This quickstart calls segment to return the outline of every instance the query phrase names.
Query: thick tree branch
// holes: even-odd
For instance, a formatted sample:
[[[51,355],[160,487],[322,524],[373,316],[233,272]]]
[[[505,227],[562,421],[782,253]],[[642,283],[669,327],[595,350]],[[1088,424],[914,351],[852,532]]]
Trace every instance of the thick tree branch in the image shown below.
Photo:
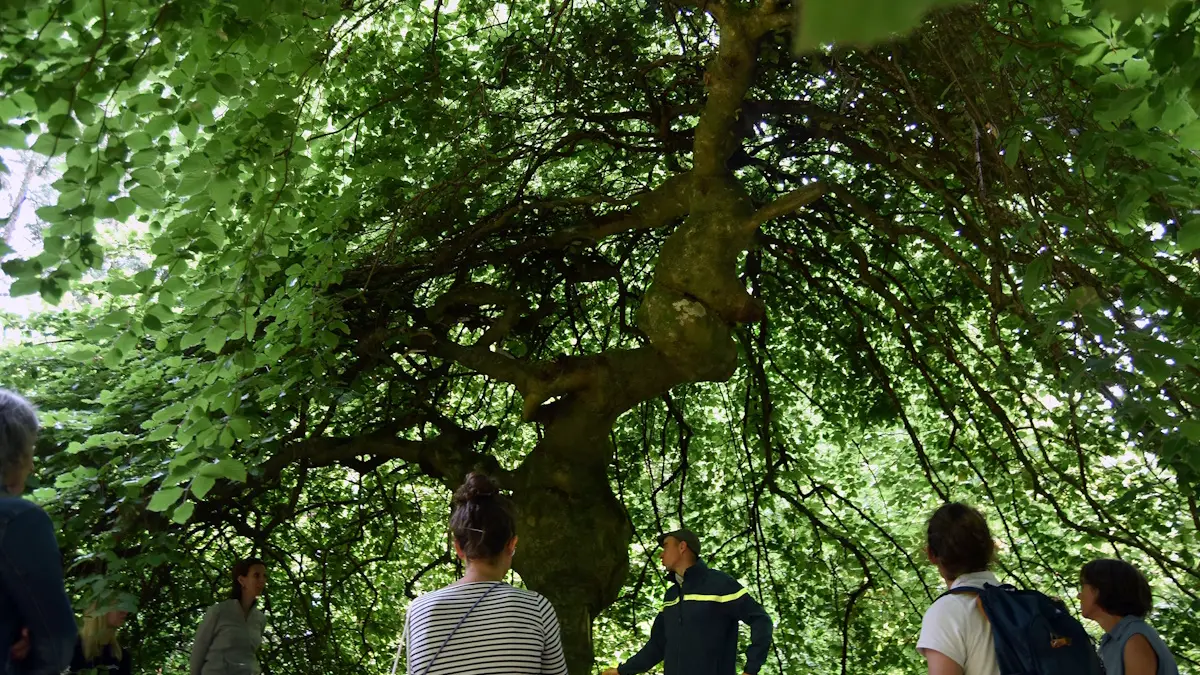
[[[762,225],[775,218],[787,215],[814,202],[823,196],[828,191],[824,183],[811,183],[787,194],[758,209],[748,223],[750,231],[755,231]]]
[[[529,309],[529,303],[522,297],[483,283],[468,283],[443,294],[436,302],[429,315],[436,322],[441,322],[452,308],[460,306],[478,307],[495,305],[503,307],[503,313],[485,332],[476,343],[474,347],[489,347],[506,338],[518,321]]]
[[[726,172],[726,163],[740,144],[741,136],[739,120],[745,95],[753,81],[761,33],[755,34],[756,28],[744,10],[721,3],[714,3],[705,6],[720,26],[720,43],[718,52],[706,69],[705,78],[708,94],[696,131],[693,154],[694,170],[699,174],[709,176]]]
[[[280,451],[263,464],[257,482],[278,476],[286,466],[302,460],[312,467],[329,466],[353,462],[362,457],[378,460],[400,460],[419,465],[425,474],[453,487],[460,483],[463,476],[477,466],[501,478],[509,475],[490,454],[476,452],[471,449],[488,435],[487,430],[471,431],[442,424],[440,435],[424,440],[410,440],[397,437],[392,431],[383,431],[351,437],[320,437],[298,442]]]

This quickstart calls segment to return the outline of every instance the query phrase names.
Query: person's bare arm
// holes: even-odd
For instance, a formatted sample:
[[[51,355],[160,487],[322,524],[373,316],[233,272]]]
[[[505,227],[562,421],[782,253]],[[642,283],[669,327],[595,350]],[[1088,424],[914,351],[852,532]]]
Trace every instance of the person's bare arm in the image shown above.
[[[1155,675],[1158,668],[1158,658],[1146,637],[1140,634],[1135,634],[1127,642],[1123,653],[1124,668],[1126,675]]]
[[[964,670],[959,664],[949,657],[938,651],[931,649],[927,649],[922,652],[927,660],[928,670],[928,675],[964,675]]]

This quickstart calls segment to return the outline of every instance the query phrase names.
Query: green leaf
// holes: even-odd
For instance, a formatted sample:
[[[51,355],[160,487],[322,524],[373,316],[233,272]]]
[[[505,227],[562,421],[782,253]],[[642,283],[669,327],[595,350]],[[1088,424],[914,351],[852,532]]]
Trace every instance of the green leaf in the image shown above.
[[[226,73],[218,73],[214,76],[213,85],[216,90],[223,95],[228,96],[232,96],[236,95],[240,92],[240,88],[236,80],[230,75]]]
[[[251,432],[251,426],[248,420],[244,418],[235,417],[230,419],[229,424],[230,427],[237,438],[244,441],[250,438]]]
[[[798,14],[796,20],[800,28],[795,34],[795,49],[801,52],[810,50],[823,44],[838,43],[861,45],[865,46],[888,39],[891,35],[905,33],[918,26],[926,14],[933,10],[959,4],[965,0],[807,0],[795,3]]]
[[[143,185],[130,190],[129,197],[138,205],[144,208],[152,210],[163,208],[165,202],[158,192],[147,186]]]
[[[147,508],[151,511],[157,512],[161,512],[165,511],[177,502],[183,493],[183,488],[175,486],[161,489],[154,494]]]
[[[196,331],[188,333],[181,338],[180,343],[180,350],[186,350],[200,344],[204,341],[205,335],[205,331]]]
[[[237,482],[245,482],[247,474],[244,465],[238,460],[231,458],[225,458],[220,460],[215,464],[206,465],[202,470],[203,475],[209,475],[215,477],[225,478]]]
[[[185,501],[176,508],[173,513],[172,518],[173,521],[178,524],[185,524],[190,519],[194,512],[195,508],[194,502],[189,501]]]
[[[1099,301],[1099,297],[1095,288],[1088,286],[1081,286],[1072,290],[1067,297],[1067,306],[1074,311],[1081,311],[1091,305]]]
[[[218,327],[214,326],[207,333],[204,338],[205,348],[209,351],[215,353],[219,353],[225,344],[227,334],[226,331]]]
[[[136,336],[131,331],[126,331],[116,340],[113,346],[122,353],[127,355],[135,349],[137,342]]]
[[[1099,107],[1094,115],[1098,122],[1117,122],[1128,118],[1131,113],[1147,98],[1148,92],[1140,88],[1135,88],[1123,92],[1106,104]]]
[[[107,285],[109,292],[115,295],[129,295],[139,293],[141,289],[138,285],[127,279],[117,277],[110,279]]]
[[[115,326],[107,324],[99,324],[85,331],[84,335],[88,340],[97,341],[112,337],[120,333],[119,329]]]
[[[174,436],[177,429],[177,426],[173,424],[165,424],[156,428],[145,440],[148,442],[156,442],[168,439]]]
[[[1181,423],[1180,428],[1184,435],[1190,440],[1194,442],[1200,443],[1200,421],[1194,420],[1188,420]]]
[[[131,173],[131,177],[140,184],[150,187],[160,187],[163,183],[161,175],[155,170],[147,168],[136,168]]]
[[[1171,368],[1164,363],[1160,358],[1153,354],[1145,352],[1139,352],[1134,354],[1133,361],[1135,367],[1140,371],[1157,387],[1162,385],[1169,377],[1171,373]]]
[[[151,331],[156,332],[162,330],[163,326],[162,321],[154,315],[148,313],[143,318],[143,325],[147,331]]]
[[[1200,218],[1191,218],[1182,224],[1178,232],[1177,244],[1181,248],[1183,252],[1188,253],[1200,249]]]
[[[1149,75],[1151,70],[1150,63],[1144,59],[1132,58],[1125,61],[1123,67],[1123,71],[1127,80],[1131,84],[1139,84],[1145,81]]]
[[[142,150],[150,147],[153,143],[151,136],[146,131],[140,131],[129,135],[125,140],[127,146],[134,151]]]
[[[74,112],[76,116],[82,124],[89,126],[95,123],[100,113],[100,109],[94,104],[82,98],[77,97],[74,103]]]
[[[145,127],[147,133],[156,138],[168,132],[175,124],[174,118],[169,115],[159,115],[150,120]]]
[[[1013,168],[1018,161],[1023,141],[1023,130],[1016,130],[1012,135],[1005,147],[1004,152],[1004,159],[1005,163],[1009,168]]]
[[[39,219],[51,224],[69,221],[69,216],[67,216],[63,208],[56,206],[46,206],[38,208],[35,212]]]
[[[118,198],[114,203],[117,211],[117,219],[123,221],[127,219],[135,213],[137,206],[133,199],[126,197]]]
[[[9,288],[9,295],[12,297],[17,297],[34,294],[40,292],[41,280],[38,276],[21,278],[14,281]]]
[[[160,154],[155,150],[143,150],[132,154],[130,161],[133,166],[144,167],[150,167],[156,165],[160,158]]]
[[[93,348],[85,348],[83,349],[73,350],[67,354],[67,358],[78,363],[87,363],[93,360],[98,352]]]
[[[1045,256],[1038,256],[1026,266],[1025,275],[1022,281],[1021,291],[1024,302],[1027,307],[1032,304],[1035,295],[1048,278],[1051,267],[1051,261]]]
[[[189,174],[185,174],[180,181],[177,191],[181,196],[190,196],[198,194],[203,191],[209,184],[211,179],[211,175],[207,173],[193,173]]]
[[[215,484],[215,477],[204,475],[198,475],[190,482],[190,491],[196,499],[203,500]]]
[[[1082,67],[1089,67],[1097,64],[1101,62],[1109,52],[1111,48],[1107,41],[1102,41],[1089,45],[1083,49],[1075,60],[1075,65]]]
[[[1186,99],[1181,98],[1170,105],[1165,109],[1159,121],[1159,127],[1168,133],[1172,132],[1197,119],[1197,116]]]
[[[32,496],[36,502],[45,503],[55,500],[58,495],[58,491],[52,488],[39,488],[32,491]]]
[[[21,129],[4,124],[0,124],[0,148],[26,149],[28,147],[26,138],[27,134]]]
[[[1180,32],[1168,34],[1159,40],[1154,47],[1153,62],[1155,70],[1164,75],[1175,66],[1185,67],[1194,53],[1195,49],[1196,34],[1194,29],[1189,28]]]

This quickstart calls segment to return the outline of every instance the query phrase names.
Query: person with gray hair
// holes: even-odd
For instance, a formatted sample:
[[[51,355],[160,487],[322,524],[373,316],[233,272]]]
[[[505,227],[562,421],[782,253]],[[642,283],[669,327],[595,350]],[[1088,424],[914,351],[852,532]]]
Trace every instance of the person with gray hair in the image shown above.
[[[8,675],[47,675],[61,672],[70,665],[77,634],[74,613],[64,587],[61,557],[50,518],[37,504],[20,498],[33,467],[33,453],[39,427],[34,407],[21,396],[0,388],[0,644],[12,645],[0,657],[0,671]]]

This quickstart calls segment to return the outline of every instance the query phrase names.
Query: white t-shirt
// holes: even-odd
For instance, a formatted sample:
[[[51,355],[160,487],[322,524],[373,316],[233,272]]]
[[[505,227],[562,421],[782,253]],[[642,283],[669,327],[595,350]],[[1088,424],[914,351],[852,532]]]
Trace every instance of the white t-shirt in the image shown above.
[[[560,628],[554,609],[544,597],[535,592],[516,588],[501,582],[478,582],[452,585],[423,595],[412,602],[407,613],[405,632],[409,675],[485,675],[502,673],[506,675],[568,675],[560,640]],[[460,626],[460,621],[473,606],[473,610]],[[459,626],[447,643],[455,626]],[[444,642],[446,646],[437,654]]]
[[[945,595],[934,602],[924,615],[917,650],[923,654],[928,650],[938,651],[953,660],[963,668],[965,675],[1000,675],[995,651],[991,625],[986,618],[974,594]],[[980,587],[985,584],[1001,585],[996,576],[990,572],[979,572],[962,575],[955,580],[950,588],[957,588],[963,586]]]

